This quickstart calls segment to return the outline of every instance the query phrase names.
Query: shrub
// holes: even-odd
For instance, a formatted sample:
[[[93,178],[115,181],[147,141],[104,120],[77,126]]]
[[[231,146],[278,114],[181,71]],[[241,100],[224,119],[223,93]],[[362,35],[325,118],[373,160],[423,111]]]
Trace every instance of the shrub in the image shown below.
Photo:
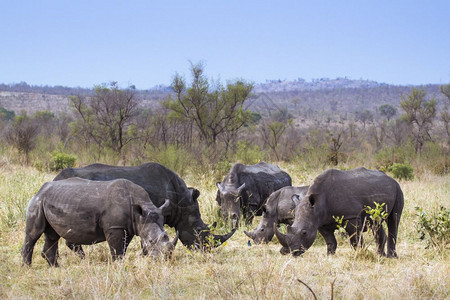
[[[51,170],[54,171],[59,171],[66,168],[72,167],[74,166],[76,161],[76,157],[74,155],[70,155],[62,152],[53,152],[53,161],[51,166]]]
[[[420,207],[416,207],[418,219],[417,230],[420,235],[420,239],[427,241],[427,248],[430,247],[437,248],[441,247],[446,248],[450,245],[450,210],[443,207],[429,215]]]
[[[261,151],[257,145],[252,145],[250,144],[246,141],[240,141],[237,145],[237,150],[234,156],[235,156],[235,161],[239,161],[244,164],[254,164],[264,160],[265,156],[264,152]]]
[[[396,163],[391,166],[388,169],[393,175],[394,178],[399,179],[412,180],[414,177],[414,171],[412,167],[408,164],[406,163],[404,164]]]

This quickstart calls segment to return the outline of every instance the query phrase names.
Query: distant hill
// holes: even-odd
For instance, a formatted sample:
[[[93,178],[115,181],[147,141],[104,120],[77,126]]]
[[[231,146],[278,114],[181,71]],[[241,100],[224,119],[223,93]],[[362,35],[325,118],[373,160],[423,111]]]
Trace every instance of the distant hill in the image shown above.
[[[388,103],[398,107],[402,97],[408,95],[413,88],[425,89],[428,99],[434,98],[440,103],[444,103],[445,98],[439,91],[439,85],[433,84],[418,86],[399,86],[365,80],[353,80],[345,78],[339,78],[333,79],[323,78],[313,80],[309,82],[302,79],[291,81],[272,80],[255,85],[254,94],[250,100],[250,109],[264,113],[276,109],[286,109],[295,114],[301,114],[308,110],[310,115],[318,112],[341,113],[350,113],[366,109],[375,110],[382,104]],[[32,113],[41,110],[47,110],[57,113],[69,111],[69,95],[93,95],[93,89],[75,88],[56,86],[31,86],[25,83],[10,85],[0,84],[0,106],[18,113],[23,110]],[[153,108],[159,107],[159,102],[167,97],[172,92],[169,86],[158,86],[148,90],[137,90],[136,95],[142,107]]]

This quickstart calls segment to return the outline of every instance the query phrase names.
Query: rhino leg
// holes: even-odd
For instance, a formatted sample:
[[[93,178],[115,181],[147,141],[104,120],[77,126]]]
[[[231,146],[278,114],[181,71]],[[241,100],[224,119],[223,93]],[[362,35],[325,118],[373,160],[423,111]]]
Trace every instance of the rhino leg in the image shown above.
[[[49,225],[44,232],[45,238],[44,246],[41,254],[47,261],[50,266],[53,266],[58,267],[57,259],[58,257],[58,241],[60,237]]]
[[[23,258],[23,264],[31,265],[34,247],[37,241],[45,231],[46,226],[48,226],[44,215],[39,202],[31,202],[27,212],[26,226],[25,231],[25,238],[24,243],[21,249],[21,253]]]
[[[401,212],[400,214],[392,212],[391,213],[388,217],[387,223],[388,227],[387,249],[387,257],[397,257],[396,248],[396,242],[398,230],[398,226],[400,218]]]
[[[31,265],[34,247],[37,241],[40,237],[40,235],[36,237],[37,236],[32,236],[28,234],[26,234],[25,240],[23,245],[21,249],[21,253],[23,258],[23,264],[30,265]]]
[[[362,224],[361,220],[358,218],[359,219],[349,221],[347,225],[346,230],[350,238],[350,242],[353,248],[356,249],[359,247],[362,247],[363,243],[363,238],[361,234]]]
[[[384,250],[386,242],[386,235],[382,225],[380,224],[378,228],[373,228],[373,232],[377,245],[377,252],[379,255],[386,256],[385,250]]]
[[[337,241],[334,234],[334,230],[319,229],[319,233],[323,236],[326,242],[327,246],[327,253],[328,255],[332,255],[336,253],[335,252],[337,247]]]
[[[127,233],[126,230],[122,229],[111,229],[106,233],[105,233],[112,257],[113,262],[114,261],[123,258],[126,252],[127,248],[133,237],[133,236]]]
[[[75,244],[68,241],[66,241],[66,244],[68,248],[74,252],[82,259],[86,258],[85,257],[85,253],[81,245]]]

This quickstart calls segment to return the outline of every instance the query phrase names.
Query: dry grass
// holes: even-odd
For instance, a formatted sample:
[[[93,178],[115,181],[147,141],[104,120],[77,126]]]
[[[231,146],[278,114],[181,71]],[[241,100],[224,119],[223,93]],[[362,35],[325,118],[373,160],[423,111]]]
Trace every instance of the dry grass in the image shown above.
[[[37,191],[43,182],[51,180],[55,174],[45,174],[32,169],[3,164],[0,169],[0,298],[23,298],[27,299],[44,298],[78,298],[113,299],[117,298],[208,299],[224,298],[229,299],[312,299],[312,293],[296,279],[305,282],[320,299],[331,298],[331,285],[334,281],[334,296],[339,299],[446,299],[450,298],[449,253],[425,248],[425,244],[418,240],[415,228],[415,206],[423,206],[427,211],[443,205],[450,208],[450,176],[441,177],[424,174],[413,182],[400,182],[405,195],[405,206],[397,248],[400,259],[386,259],[376,255],[372,236],[367,234],[368,249],[360,252],[354,252],[344,238],[340,237],[336,256],[326,256],[326,247],[320,238],[302,257],[282,256],[279,252],[280,245],[275,240],[268,245],[248,246],[246,237],[240,228],[227,244],[209,253],[187,251],[182,245],[178,246],[171,261],[156,261],[140,255],[138,237],[134,240],[124,260],[118,263],[111,263],[106,243],[86,247],[87,255],[86,260],[81,260],[72,253],[60,242],[60,268],[50,268],[40,255],[42,240],[37,244],[31,268],[21,266],[21,258],[19,251],[23,241],[26,206],[29,198]],[[211,223],[216,219],[216,211],[214,182],[209,182],[207,174],[199,178],[186,176],[187,185],[198,187],[202,191],[201,202],[202,215],[205,221]],[[321,171],[298,172],[295,166],[282,166],[293,175],[295,185],[306,184]],[[254,221],[254,227],[259,218]]]

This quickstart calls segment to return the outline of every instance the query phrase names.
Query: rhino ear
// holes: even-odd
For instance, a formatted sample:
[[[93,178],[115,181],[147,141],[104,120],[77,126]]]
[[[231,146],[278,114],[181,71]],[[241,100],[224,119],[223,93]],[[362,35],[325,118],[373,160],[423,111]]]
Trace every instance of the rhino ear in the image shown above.
[[[200,195],[200,191],[194,188],[189,188],[191,189],[192,197],[192,198],[194,201],[197,200]]]
[[[318,198],[318,194],[313,194],[309,195],[308,199],[311,207],[314,207],[317,202]]]
[[[143,216],[144,212],[144,211],[141,205],[136,204],[132,204],[132,208],[134,213],[139,216]]]
[[[262,212],[267,214],[267,206],[265,203],[261,208]]]
[[[292,200],[295,204],[296,205],[298,205],[300,202],[300,196],[297,194],[293,194],[291,198]]]

